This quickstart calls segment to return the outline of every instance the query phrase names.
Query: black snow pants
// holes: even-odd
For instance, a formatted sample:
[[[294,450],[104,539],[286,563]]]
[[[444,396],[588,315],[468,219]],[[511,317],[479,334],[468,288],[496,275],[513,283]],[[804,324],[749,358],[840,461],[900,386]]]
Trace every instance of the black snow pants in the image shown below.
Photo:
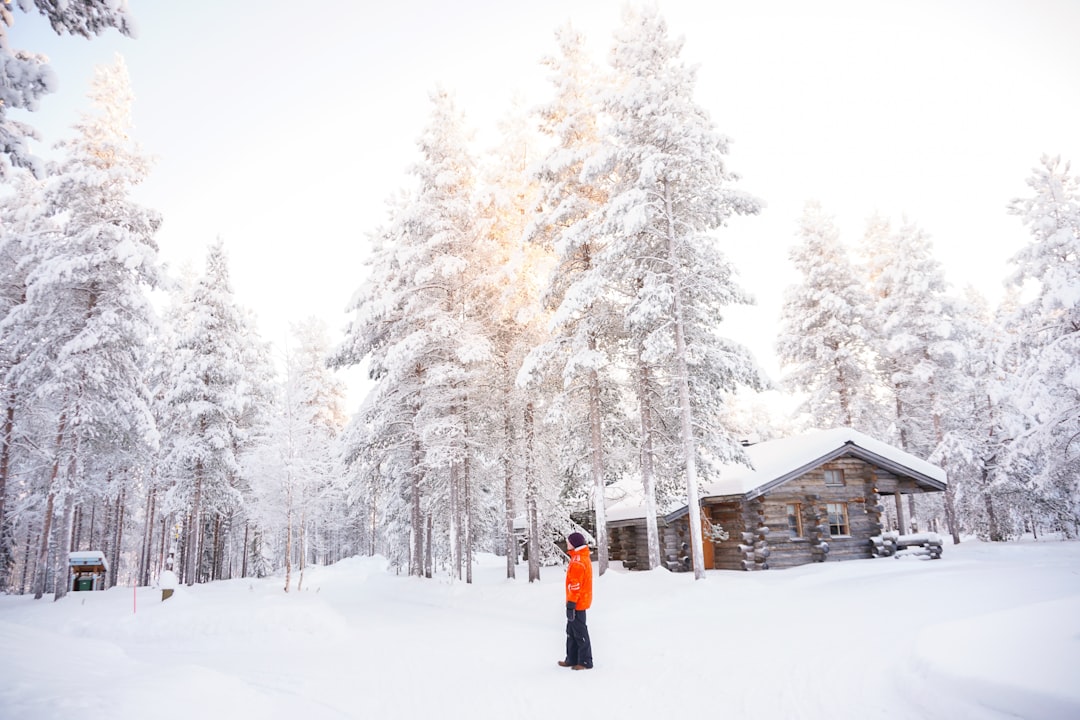
[[[581,665],[589,668],[593,667],[593,659],[590,639],[586,621],[586,610],[576,610],[574,620],[567,622],[566,631],[567,635],[566,648],[566,662],[571,665]]]

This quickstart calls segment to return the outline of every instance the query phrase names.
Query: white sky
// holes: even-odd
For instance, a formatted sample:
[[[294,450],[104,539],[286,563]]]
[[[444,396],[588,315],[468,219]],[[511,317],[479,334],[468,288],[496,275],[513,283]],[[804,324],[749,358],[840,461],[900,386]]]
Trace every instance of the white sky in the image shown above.
[[[255,310],[265,337],[282,347],[290,322],[317,315],[336,333],[349,321],[343,309],[361,280],[366,233],[385,219],[384,200],[404,183],[429,111],[428,92],[440,83],[455,93],[470,122],[487,138],[517,92],[531,107],[549,97],[539,57],[554,51],[553,31],[567,20],[586,33],[598,57],[604,57],[621,16],[622,0],[319,2],[190,0],[182,3],[130,0],[140,33],[135,41],[113,32],[93,40],[55,36],[45,24],[16,10],[11,47],[49,54],[60,80],[60,91],[44,99],[39,113],[17,115],[40,128],[48,145],[65,136],[86,101],[92,68],[122,53],[130,69],[136,99],[135,135],[159,163],[138,197],[166,218],[158,238],[165,258],[175,266],[189,260],[200,270],[206,247],[217,235],[225,239],[239,302]],[[729,335],[749,345],[769,373],[779,374],[772,353],[782,289],[795,278],[786,257],[804,201],[815,197],[836,217],[844,239],[854,243],[875,210],[899,220],[904,212],[929,232],[954,287],[971,283],[996,297],[1010,257],[1028,237],[1018,221],[1004,212],[1007,201],[1025,192],[1024,181],[1043,153],[1060,154],[1080,165],[1080,3],[1069,0],[934,0],[704,1],[668,0],[659,4],[673,34],[685,36],[684,59],[700,65],[698,96],[720,130],[734,139],[729,165],[743,176],[742,187],[768,203],[762,216],[738,220],[719,235],[760,305],[733,315]]]

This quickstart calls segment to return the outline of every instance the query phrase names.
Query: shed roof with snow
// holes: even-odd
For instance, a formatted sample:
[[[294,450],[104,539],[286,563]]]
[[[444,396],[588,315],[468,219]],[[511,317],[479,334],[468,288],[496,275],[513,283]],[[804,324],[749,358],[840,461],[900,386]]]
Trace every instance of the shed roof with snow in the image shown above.
[[[72,568],[84,568],[88,570],[99,568],[100,573],[108,570],[108,563],[104,553],[100,551],[76,551],[69,553],[69,566]]]

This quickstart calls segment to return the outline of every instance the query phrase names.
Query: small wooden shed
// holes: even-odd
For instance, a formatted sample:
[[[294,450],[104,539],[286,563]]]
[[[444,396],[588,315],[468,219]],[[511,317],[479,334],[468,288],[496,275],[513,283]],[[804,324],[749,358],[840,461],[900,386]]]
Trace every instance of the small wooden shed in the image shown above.
[[[881,536],[885,497],[892,496],[902,528],[905,524],[902,497],[912,493],[940,492],[946,489],[945,471],[926,461],[849,428],[838,428],[756,444],[743,448],[752,466],[732,465],[721,467],[717,481],[702,485],[699,498],[703,525],[703,552],[706,568],[751,570],[790,567],[831,558],[841,560],[875,557],[875,537]],[[646,567],[647,547],[644,507],[639,494],[629,491],[607,508],[610,559],[623,561],[630,568]],[[672,570],[691,570],[689,515],[685,501],[658,517],[662,561]]]
[[[69,591],[93,591],[106,589],[106,580],[108,569],[108,563],[103,552],[99,551],[78,551],[69,553]]]

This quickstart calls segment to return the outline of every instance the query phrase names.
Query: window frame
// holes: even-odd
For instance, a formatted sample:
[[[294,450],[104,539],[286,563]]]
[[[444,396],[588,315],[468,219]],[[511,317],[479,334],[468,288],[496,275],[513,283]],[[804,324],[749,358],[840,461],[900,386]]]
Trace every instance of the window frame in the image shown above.
[[[824,479],[824,484],[829,487],[843,487],[845,484],[844,469],[823,469]],[[830,483],[830,478],[836,478],[836,481]]]
[[[802,504],[798,502],[785,503],[785,507],[787,514],[788,530],[793,539],[806,538],[802,516]],[[792,527],[792,520],[794,520],[794,527]]]
[[[850,537],[850,525],[847,502],[837,502],[835,503],[826,503],[826,513],[829,529],[829,537]],[[834,515],[842,515],[842,526],[833,522]],[[843,532],[834,532],[834,527],[843,530]],[[832,508],[837,508],[838,512],[834,512]]]

